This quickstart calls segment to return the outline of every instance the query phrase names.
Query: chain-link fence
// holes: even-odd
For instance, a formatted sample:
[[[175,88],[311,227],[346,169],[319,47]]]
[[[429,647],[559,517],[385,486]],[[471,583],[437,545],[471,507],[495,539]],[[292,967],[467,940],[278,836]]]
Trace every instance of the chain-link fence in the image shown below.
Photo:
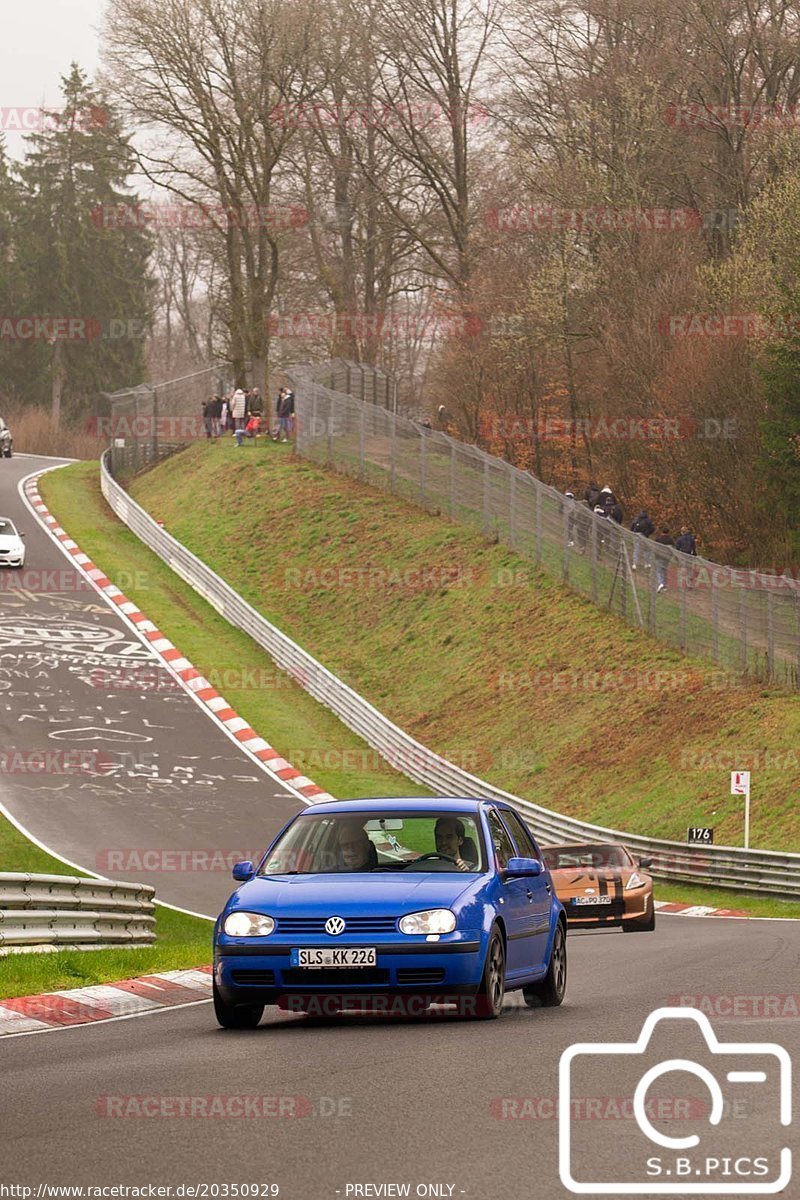
[[[292,379],[313,377],[320,385],[330,390],[355,397],[365,402],[381,406],[393,412],[397,412],[397,387],[395,378],[388,372],[378,367],[373,367],[342,358],[338,358],[322,364],[293,366],[286,369],[286,374]]]
[[[111,448],[113,474],[119,479],[130,478],[190,442],[209,436],[202,415],[202,405],[214,393],[221,394],[229,389],[228,368],[211,366],[178,379],[154,385],[142,384],[134,388],[105,395],[110,409],[108,416],[97,418]]]
[[[800,584],[792,578],[723,566],[685,554],[628,531],[508,463],[468,445],[328,386],[333,376],[311,367],[290,369],[298,417],[297,448],[301,455],[345,472],[430,510],[478,528],[487,536],[504,543],[581,594],[651,635],[688,653],[708,658],[725,670],[800,688]]]

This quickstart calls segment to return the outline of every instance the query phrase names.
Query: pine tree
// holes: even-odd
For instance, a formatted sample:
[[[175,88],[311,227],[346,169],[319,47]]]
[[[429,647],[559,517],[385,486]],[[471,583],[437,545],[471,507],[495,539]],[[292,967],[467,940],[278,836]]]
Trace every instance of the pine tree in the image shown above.
[[[49,389],[54,419],[59,420],[63,405],[73,418],[90,410],[99,391],[111,391],[143,376],[145,339],[151,319],[152,287],[147,273],[152,238],[138,219],[138,199],[126,190],[134,156],[118,116],[75,63],[62,82],[63,105],[59,115],[28,140],[26,159],[20,171],[23,205],[17,232],[16,261],[24,273],[24,314],[50,320],[44,335],[24,344],[25,376],[23,394],[33,402],[43,402]],[[65,317],[72,325],[55,324]]]

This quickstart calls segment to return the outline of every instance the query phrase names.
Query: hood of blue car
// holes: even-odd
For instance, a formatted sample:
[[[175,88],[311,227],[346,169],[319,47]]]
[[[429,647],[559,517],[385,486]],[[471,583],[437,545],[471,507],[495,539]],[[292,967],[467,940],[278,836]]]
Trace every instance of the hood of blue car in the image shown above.
[[[407,875],[391,875],[385,872],[377,876],[350,874],[328,874],[254,878],[241,886],[231,899],[230,908],[262,912],[276,917],[282,913],[294,916],[365,915],[369,914],[398,916],[431,908],[452,906],[462,895],[479,882],[481,876],[436,872],[415,872]]]

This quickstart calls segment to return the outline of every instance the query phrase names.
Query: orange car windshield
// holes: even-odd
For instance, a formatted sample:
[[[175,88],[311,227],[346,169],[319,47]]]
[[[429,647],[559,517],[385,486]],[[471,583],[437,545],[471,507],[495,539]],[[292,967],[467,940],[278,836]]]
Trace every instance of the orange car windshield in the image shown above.
[[[550,847],[542,851],[549,870],[567,869],[580,867],[603,868],[627,868],[633,865],[632,859],[622,845],[578,845],[574,846]]]

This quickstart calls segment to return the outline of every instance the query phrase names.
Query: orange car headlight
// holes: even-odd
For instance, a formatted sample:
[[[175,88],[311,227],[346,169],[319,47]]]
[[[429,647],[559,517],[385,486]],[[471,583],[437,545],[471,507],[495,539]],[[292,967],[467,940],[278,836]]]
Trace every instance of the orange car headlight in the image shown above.
[[[627,890],[633,890],[645,887],[647,883],[647,879],[636,872],[633,872],[625,886]]]

